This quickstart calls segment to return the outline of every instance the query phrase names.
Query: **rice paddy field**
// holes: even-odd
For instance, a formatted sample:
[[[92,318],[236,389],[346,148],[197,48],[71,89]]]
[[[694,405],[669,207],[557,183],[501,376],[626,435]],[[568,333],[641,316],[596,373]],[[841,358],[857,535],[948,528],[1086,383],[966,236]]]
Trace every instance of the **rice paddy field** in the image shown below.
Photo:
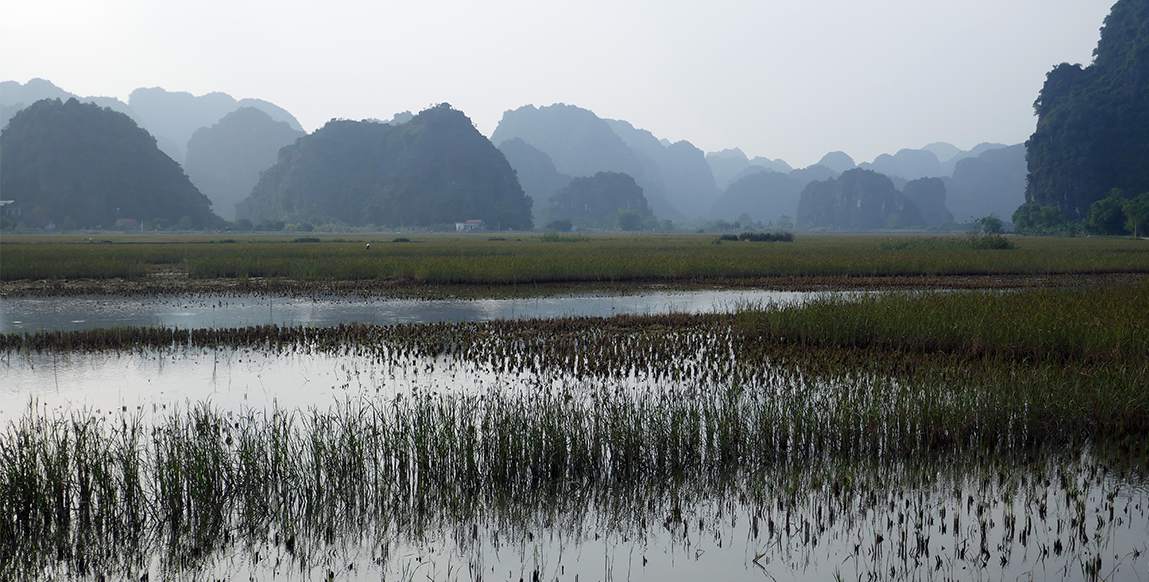
[[[302,236],[240,235],[64,235],[58,236],[6,235],[0,243],[0,289],[7,295],[62,293],[76,280],[97,281],[79,289],[100,288],[111,280],[125,282],[113,292],[187,291],[190,285],[230,289],[256,281],[293,281],[306,288],[337,288],[336,282],[364,282],[413,287],[476,285],[501,287],[487,292],[498,294],[513,286],[560,284],[609,284],[714,282],[733,283],[772,278],[825,278],[824,285],[842,286],[866,277],[911,278],[910,285],[923,285],[922,277],[946,277],[950,280],[932,286],[962,285],[962,277],[1134,274],[1149,273],[1149,245],[1145,241],[1113,238],[1045,238],[1013,237],[999,241],[1004,245],[985,245],[981,239],[962,236],[853,235],[800,235],[792,242],[721,241],[716,235],[573,235],[551,236],[528,233],[496,233],[462,236],[425,234],[317,235]]]
[[[550,317],[396,324],[353,322],[271,325],[52,327],[0,333],[0,579],[463,580],[1144,580],[1149,560],[1149,282],[1135,276],[1116,283],[1037,289],[816,294],[793,301],[741,299],[731,306],[608,317]],[[1139,272],[1139,240],[1023,241],[1004,253],[1029,253],[1061,268]],[[919,267],[960,264],[966,252],[929,238],[908,240]],[[744,258],[817,256],[812,247],[843,244],[830,238],[735,250]],[[660,252],[650,238],[624,242],[609,239],[553,244],[607,258],[613,243]],[[725,245],[673,239],[699,257]],[[358,242],[316,243],[317,253],[364,247]],[[893,242],[863,236],[854,243],[874,253]],[[1008,259],[986,259],[984,269],[1012,269]],[[511,241],[476,241],[466,248],[513,246]]]

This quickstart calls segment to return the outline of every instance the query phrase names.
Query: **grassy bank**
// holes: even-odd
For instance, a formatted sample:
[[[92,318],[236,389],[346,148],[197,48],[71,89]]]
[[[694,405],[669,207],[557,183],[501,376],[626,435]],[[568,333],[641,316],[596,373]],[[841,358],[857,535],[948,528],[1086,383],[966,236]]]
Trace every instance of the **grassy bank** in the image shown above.
[[[7,236],[0,246],[0,281],[45,279],[182,277],[214,279],[286,278],[305,281],[393,281],[426,284],[525,284],[536,283],[729,280],[762,277],[810,277],[1034,275],[1077,273],[1149,273],[1149,245],[1143,241],[1116,239],[1016,238],[1012,249],[979,248],[961,237],[805,235],[788,244],[742,241],[717,243],[714,235],[588,236],[551,241],[530,233],[493,236],[405,235],[409,242],[394,242],[395,236],[317,237],[321,242],[294,242],[289,238],[252,236],[222,239],[195,235],[155,238],[125,236],[91,243],[84,239]]]

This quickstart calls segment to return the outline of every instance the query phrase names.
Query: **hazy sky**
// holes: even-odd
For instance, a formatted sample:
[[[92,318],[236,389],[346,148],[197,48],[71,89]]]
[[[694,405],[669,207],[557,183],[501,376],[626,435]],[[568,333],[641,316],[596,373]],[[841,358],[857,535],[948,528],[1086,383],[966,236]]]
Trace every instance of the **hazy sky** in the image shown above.
[[[967,148],[980,141],[1021,142],[1033,129],[1032,103],[1047,71],[1059,61],[1088,62],[1112,0],[705,0],[439,1],[383,2],[312,1],[0,0],[0,81],[46,77],[72,93],[124,97],[136,86],[157,86],[196,93],[218,90],[240,97],[263,97],[291,110],[310,131],[331,117],[389,117],[392,113],[447,101],[467,113],[488,136],[504,110],[526,104],[572,103],[592,109],[602,116],[626,119],[664,138],[689,140],[706,151],[737,146],[749,154],[784,158],[797,166],[814,162],[827,150],[843,149],[862,162],[880,153],[942,140]]]

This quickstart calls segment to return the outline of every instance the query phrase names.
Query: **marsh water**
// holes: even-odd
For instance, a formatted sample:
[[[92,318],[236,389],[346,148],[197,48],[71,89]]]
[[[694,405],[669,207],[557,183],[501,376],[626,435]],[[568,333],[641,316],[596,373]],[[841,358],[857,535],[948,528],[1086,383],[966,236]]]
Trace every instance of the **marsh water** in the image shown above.
[[[888,402],[920,399],[925,407],[945,402],[946,387],[908,386],[875,370],[818,371],[738,354],[722,328],[677,329],[656,337],[626,332],[604,344],[593,327],[546,330],[538,341],[496,333],[467,345],[479,327],[418,326],[414,350],[388,335],[357,345],[322,346],[310,343],[236,347],[174,344],[162,349],[0,352],[0,426],[24,439],[50,433],[44,459],[58,442],[101,435],[106,447],[91,464],[105,469],[122,465],[116,452],[131,435],[143,435],[132,454],[155,461],[109,481],[111,489],[124,489],[129,475],[143,474],[136,493],[174,506],[134,508],[121,496],[96,495],[74,503],[84,518],[53,527],[41,545],[20,549],[4,574],[36,573],[28,578],[141,579],[320,580],[939,580],[1144,580],[1149,569],[1149,487],[1143,463],[1086,445],[1033,451],[1009,443],[992,454],[939,455],[907,438],[923,429],[897,420]],[[175,327],[434,321],[729,310],[742,302],[800,302],[810,295],[715,291],[686,294],[450,302],[321,303],[286,300],[263,315],[261,300],[42,301],[6,300],[6,331],[157,324]],[[211,464],[210,472],[190,477],[172,502],[164,454]],[[287,468],[246,456],[282,445]],[[134,510],[156,516],[154,529],[135,527]],[[877,430],[858,426],[876,414],[885,421]]]
[[[602,293],[499,299],[361,299],[341,297],[306,298],[268,295],[250,296],[201,295],[164,297],[94,297],[0,298],[0,333],[17,333],[44,330],[74,330],[134,326],[161,326],[187,328],[236,327],[260,325],[303,325],[320,326],[347,323],[385,324],[478,321],[567,317],[608,317],[618,315],[646,315],[672,312],[697,313],[730,310],[745,304],[770,305],[798,303],[823,293],[746,289],[742,290],[712,289],[706,290],[649,292],[628,294]]]

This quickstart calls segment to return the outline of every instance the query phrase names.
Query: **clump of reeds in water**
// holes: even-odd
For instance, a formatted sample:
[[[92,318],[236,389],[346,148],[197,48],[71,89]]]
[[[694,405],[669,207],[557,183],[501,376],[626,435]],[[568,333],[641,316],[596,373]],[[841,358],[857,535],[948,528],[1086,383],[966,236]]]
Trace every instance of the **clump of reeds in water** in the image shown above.
[[[690,531],[692,507],[715,503],[755,520],[754,535],[764,547],[822,535],[829,526],[862,528],[851,535],[876,536],[864,518],[878,510],[892,521],[880,531],[909,528],[904,516],[919,512],[940,471],[966,467],[975,486],[1050,488],[1017,471],[1056,455],[1056,445],[1027,443],[1024,436],[966,427],[944,448],[936,448],[922,417],[882,423],[876,418],[912,412],[899,387],[873,385],[881,399],[837,394],[841,387],[811,387],[798,382],[768,398],[740,392],[641,394],[606,387],[585,394],[563,389],[532,394],[412,394],[377,403],[351,403],[328,410],[223,412],[204,405],[167,413],[146,421],[138,415],[53,417],[33,411],[8,428],[0,442],[0,572],[10,576],[61,569],[81,576],[139,571],[158,552],[172,572],[197,568],[229,545],[276,548],[304,564],[323,559],[330,547],[371,534],[416,541],[429,533],[492,526],[510,537],[595,516],[594,532],[634,534],[661,524],[664,529]],[[1146,440],[1113,438],[1106,448],[1118,462],[1091,463],[1087,479],[1137,483],[1145,478]],[[1074,477],[1059,469],[1059,491],[1073,499],[1086,495]],[[935,407],[957,414],[964,404],[939,402]],[[823,398],[832,393],[849,401],[837,406]],[[1073,518],[1078,529],[1092,514]],[[1035,493],[1029,503],[1046,507]]]
[[[255,349],[277,353],[357,353],[383,366],[427,367],[467,361],[489,370],[494,380],[482,391],[444,393],[421,389],[390,399],[356,401],[331,410],[223,412],[204,405],[151,417],[74,415],[67,418],[31,411],[0,434],[0,574],[42,571],[56,565],[81,574],[139,569],[157,544],[176,570],[210,559],[222,543],[271,544],[302,561],[324,555],[322,548],[367,531],[419,538],[424,532],[494,523],[524,532],[594,514],[613,527],[643,530],[655,522],[686,531],[689,508],[712,501],[721,507],[735,500],[772,540],[816,539],[831,510],[841,519],[883,506],[883,495],[907,503],[945,467],[974,466],[977,481],[1041,488],[1008,470],[1053,451],[1104,450],[1118,461],[1089,465],[1087,482],[1107,478],[1120,463],[1143,476],[1149,452],[1149,361],[1128,357],[1144,343],[1144,332],[1109,319],[1130,314],[1118,291],[1091,299],[1072,292],[1041,292],[1027,299],[1042,308],[1067,307],[1085,318],[1080,324],[1039,317],[1028,323],[1042,334],[1033,338],[997,328],[985,318],[992,313],[1010,326],[1026,320],[1002,308],[1026,310],[1025,296],[901,296],[850,303],[820,302],[808,307],[731,315],[636,317],[414,326],[211,330],[124,330],[3,337],[7,351],[157,349]],[[930,557],[911,537],[926,530],[901,529],[895,572],[911,578],[910,560]],[[1098,516],[1075,508],[1076,514],[1057,522],[1060,548],[1068,547],[1062,528],[1079,533]],[[1085,495],[1075,476],[1055,471],[1054,487],[1072,501]],[[888,566],[873,528],[853,534],[877,544],[870,557]],[[904,525],[908,509],[889,503],[883,511],[893,519]],[[896,308],[915,310],[936,322],[895,316]],[[984,519],[971,497],[963,519]],[[1090,578],[1104,574],[1100,565],[1088,562]],[[988,567],[982,548],[968,557]],[[831,315],[843,316],[844,328],[834,328]],[[1060,552],[1051,540],[1042,551]]]

